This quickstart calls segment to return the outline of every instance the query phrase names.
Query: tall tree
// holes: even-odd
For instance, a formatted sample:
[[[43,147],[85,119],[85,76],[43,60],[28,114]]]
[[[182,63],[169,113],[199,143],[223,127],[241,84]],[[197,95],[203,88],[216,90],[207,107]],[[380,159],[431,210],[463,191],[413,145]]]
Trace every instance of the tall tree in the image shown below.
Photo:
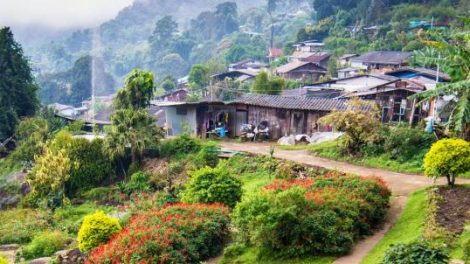
[[[14,132],[18,119],[22,117],[34,115],[38,105],[38,101],[36,95],[38,89],[31,71],[28,61],[23,53],[22,47],[15,40],[10,28],[6,27],[0,30],[0,140],[10,137]]]
[[[153,54],[157,54],[169,48],[172,41],[173,41],[173,37],[178,30],[178,25],[171,16],[166,16],[161,19],[157,21],[154,31],[149,40],[149,41]]]
[[[114,102],[116,109],[144,109],[150,105],[150,101],[153,95],[155,87],[154,84],[154,77],[152,73],[139,69],[134,69],[128,76],[125,82],[124,88],[120,89],[117,94]]]
[[[203,94],[206,89],[206,87],[209,83],[208,70],[205,66],[201,65],[194,65],[191,70],[188,79],[188,81],[190,85],[190,89],[195,92]]]

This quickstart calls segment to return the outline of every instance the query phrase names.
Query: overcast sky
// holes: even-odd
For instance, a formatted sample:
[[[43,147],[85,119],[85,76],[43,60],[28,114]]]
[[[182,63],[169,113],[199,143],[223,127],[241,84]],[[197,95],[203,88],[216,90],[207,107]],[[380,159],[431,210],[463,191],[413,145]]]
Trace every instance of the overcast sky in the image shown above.
[[[62,29],[80,27],[86,27],[98,25],[102,22],[114,17],[121,9],[131,4],[135,0],[0,0],[0,26],[19,26],[39,24],[45,26],[53,27],[57,29]]]

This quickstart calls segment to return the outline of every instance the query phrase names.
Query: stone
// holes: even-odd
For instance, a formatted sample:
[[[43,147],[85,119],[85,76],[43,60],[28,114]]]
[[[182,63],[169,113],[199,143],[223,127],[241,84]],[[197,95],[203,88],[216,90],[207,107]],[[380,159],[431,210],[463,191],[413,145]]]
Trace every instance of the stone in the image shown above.
[[[51,260],[51,258],[49,257],[45,257],[41,258],[35,259],[30,262],[30,264],[48,264]]]

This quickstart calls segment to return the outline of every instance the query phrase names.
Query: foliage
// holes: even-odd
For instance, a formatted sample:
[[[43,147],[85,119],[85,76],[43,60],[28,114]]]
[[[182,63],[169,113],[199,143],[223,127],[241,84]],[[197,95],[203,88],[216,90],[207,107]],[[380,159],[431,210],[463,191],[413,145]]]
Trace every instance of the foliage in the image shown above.
[[[395,159],[402,162],[412,159],[417,156],[424,157],[424,155],[435,141],[434,135],[430,134],[419,128],[410,128],[404,125],[399,126],[394,126],[385,131],[381,132],[384,136],[383,145],[384,152],[389,153],[392,159]]]
[[[454,185],[455,181],[455,177],[470,170],[470,143],[461,139],[444,139],[433,144],[430,150],[425,156],[424,162],[425,172],[427,176],[437,177],[446,176],[449,185]]]
[[[132,263],[136,259],[141,263],[195,263],[216,255],[221,251],[229,235],[229,224],[228,209],[219,205],[200,205],[174,204],[151,210],[137,213],[120,233],[114,237],[106,244],[100,246],[90,253],[87,263]]]
[[[19,118],[30,116],[34,115],[38,105],[36,94],[38,87],[35,83],[31,68],[27,59],[24,55],[22,47],[14,39],[13,34],[8,27],[0,28],[0,59],[3,63],[0,66],[0,73],[2,73],[2,80],[0,83],[0,142],[13,135],[17,123]]]
[[[44,153],[41,157],[37,158],[37,162],[30,173],[27,176],[27,181],[31,188],[32,195],[41,199],[46,199],[47,207],[51,208],[55,208],[67,202],[67,198],[65,192],[65,186],[70,177],[70,172],[73,165],[65,149],[61,149],[55,152],[46,147]]]
[[[241,198],[242,194],[242,185],[240,181],[229,173],[224,164],[219,164],[217,167],[213,168],[208,167],[200,169],[190,173],[190,179],[186,186],[186,188],[181,199],[186,202],[199,203],[221,203],[226,205],[232,209]]]
[[[265,187],[265,191],[257,193],[245,198],[234,210],[233,221],[238,231],[240,241],[254,245],[260,249],[261,256],[293,257],[299,257],[307,255],[344,254],[350,250],[354,241],[363,236],[371,233],[373,227],[381,222],[387,213],[390,192],[381,180],[377,178],[369,178],[331,174],[313,179],[283,181],[277,180]]]
[[[133,173],[128,183],[124,183],[123,190],[128,194],[130,194],[136,192],[150,192],[152,189],[150,185],[149,184],[149,174],[145,172],[140,172]]]
[[[43,257],[48,257],[52,255],[59,250],[63,249],[67,241],[66,235],[59,231],[45,231],[34,236],[33,240],[26,246],[22,250],[22,256],[27,259],[31,259]]]
[[[105,156],[102,149],[103,143],[102,139],[96,139],[91,142],[85,139],[76,138],[72,140],[70,145],[67,149],[68,156],[75,166],[71,167],[69,180],[66,183],[66,191],[68,196],[71,197],[82,190],[100,186],[105,181],[110,181],[113,177],[115,173],[112,166],[112,162]]]
[[[394,264],[401,263],[405,264],[422,263],[428,263],[443,264],[448,263],[450,257],[441,250],[429,247],[425,244],[417,242],[407,244],[398,244],[393,247],[387,252],[382,264]]]
[[[130,109],[137,110],[144,109],[150,105],[150,101],[153,96],[154,88],[154,78],[153,73],[144,71],[140,69],[134,69],[128,76],[125,82],[124,88],[120,89],[117,94],[114,102],[116,109]]]
[[[136,110],[134,109],[124,109],[116,111],[112,116],[111,119],[112,124],[111,129],[105,140],[104,145],[105,152],[113,159],[118,159],[125,156],[127,146],[130,146],[132,162],[138,164],[146,148],[153,146],[158,145],[159,139],[163,137],[163,133],[162,129],[156,126],[154,120],[145,109]]]
[[[219,156],[218,158],[220,148],[219,148],[217,143],[215,142],[207,142],[202,145],[201,150],[197,153],[197,158],[203,162],[204,166],[215,167],[216,167],[219,161]]]
[[[121,227],[118,220],[115,218],[110,217],[101,211],[97,211],[93,214],[89,215],[85,217],[78,233],[78,240],[79,248],[81,252],[87,252],[95,248],[101,244],[107,242],[111,237],[113,235],[117,233],[121,230]]]
[[[336,110],[318,120],[325,125],[333,125],[334,128],[345,133],[343,142],[346,153],[354,155],[359,153],[362,146],[370,142],[373,142],[377,133],[377,129],[380,125],[380,123],[377,110],[367,102],[355,99],[348,103],[347,109],[343,110]]]
[[[13,153],[12,156],[13,159],[24,163],[33,162],[35,157],[40,154],[46,141],[49,139],[51,130],[50,132],[48,121],[40,117],[36,117],[34,118],[27,118],[20,121],[16,129],[16,137],[19,142],[17,147]]]
[[[435,89],[418,94],[415,96],[422,99],[429,100],[444,95],[452,95],[456,96],[456,103],[452,105],[451,115],[447,127],[461,136],[465,137],[469,136],[470,130],[470,77],[468,73],[470,70],[470,50],[469,46],[470,40],[470,34],[466,33],[454,34],[448,41],[441,36],[437,37],[437,41],[430,40],[426,40],[426,44],[431,46],[431,50],[435,50],[440,54],[438,58],[435,57],[421,56],[421,62],[428,64],[437,64],[442,65],[449,74],[452,79],[452,83],[441,84]],[[443,58],[440,57],[442,53]]]
[[[177,81],[173,78],[170,76],[168,76],[164,78],[160,85],[160,86],[165,92],[169,92],[176,89],[177,85]]]
[[[160,147],[162,156],[166,156],[166,157],[186,155],[192,153],[198,152],[201,148],[201,144],[195,139],[186,134],[182,135],[172,139],[168,139],[162,142]]]
[[[61,231],[66,233],[75,238],[82,224],[84,217],[88,215],[92,214],[98,209],[107,212],[109,211],[109,208],[98,205],[91,201],[88,201],[80,205],[69,205],[58,208],[53,212],[52,218],[56,228],[60,228]]]
[[[256,76],[252,89],[252,92],[262,94],[269,94],[274,95],[279,94],[285,89],[286,85],[285,79],[276,77],[274,78],[269,78],[267,72],[263,71]]]
[[[9,210],[0,211],[0,244],[9,244],[16,243],[20,244],[27,243],[37,234],[43,231],[50,229],[50,225],[51,221],[50,216],[47,211],[31,209],[11,209]]]
[[[203,93],[203,92],[206,88],[206,87],[209,83],[208,69],[203,65],[197,64],[199,65],[194,65],[191,69],[188,78],[189,86],[191,90],[197,93]]]
[[[8,264],[8,260],[6,258],[3,254],[0,254],[0,264]]]

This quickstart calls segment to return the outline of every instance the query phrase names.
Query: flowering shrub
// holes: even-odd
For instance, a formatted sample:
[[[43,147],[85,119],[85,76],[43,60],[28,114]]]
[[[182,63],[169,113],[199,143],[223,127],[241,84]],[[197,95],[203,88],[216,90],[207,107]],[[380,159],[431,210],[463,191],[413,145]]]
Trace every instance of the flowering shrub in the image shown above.
[[[142,212],[135,215],[121,232],[110,240],[107,244],[102,245],[90,253],[87,264],[138,263],[153,263],[157,264],[176,263],[195,263],[216,255],[221,251],[229,235],[228,225],[229,225],[228,209],[220,204],[207,205],[199,204],[169,204],[161,208]]]
[[[333,173],[312,179],[281,181],[276,181],[265,187],[264,191],[246,198],[236,206],[233,215],[233,222],[239,232],[239,242],[250,243],[260,248],[260,254],[279,257],[298,257],[306,255],[345,254],[350,250],[355,240],[371,233],[372,228],[384,218],[388,207],[389,198],[391,194],[383,181],[377,178],[352,176]]]
[[[107,242],[110,237],[121,229],[118,219],[110,217],[105,214],[101,211],[98,211],[93,214],[85,217],[82,225],[79,231],[78,236],[79,249],[83,252],[87,252],[92,249],[103,243]]]

